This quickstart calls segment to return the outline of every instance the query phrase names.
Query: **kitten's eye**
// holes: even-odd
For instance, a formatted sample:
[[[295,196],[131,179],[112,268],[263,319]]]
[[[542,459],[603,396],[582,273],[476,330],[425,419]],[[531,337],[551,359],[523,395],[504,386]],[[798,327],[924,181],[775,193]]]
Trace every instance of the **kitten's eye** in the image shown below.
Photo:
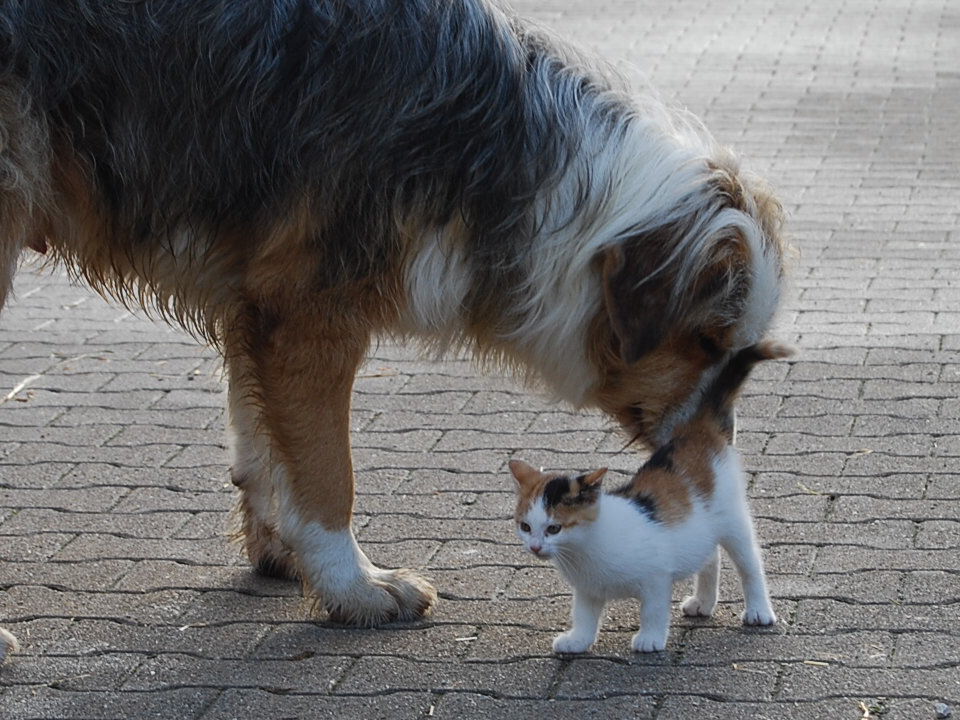
[[[521,522],[520,525],[520,529],[524,532],[528,533],[532,530],[529,524],[525,522]]]
[[[546,527],[546,533],[549,535],[557,534],[562,530],[561,525],[557,524],[552,524]]]

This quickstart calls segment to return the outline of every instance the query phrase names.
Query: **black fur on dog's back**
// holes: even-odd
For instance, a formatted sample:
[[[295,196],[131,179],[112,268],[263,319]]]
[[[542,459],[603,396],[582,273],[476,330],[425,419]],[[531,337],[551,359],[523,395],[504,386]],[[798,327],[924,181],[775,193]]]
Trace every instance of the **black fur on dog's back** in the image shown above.
[[[367,276],[394,255],[396,219],[413,214],[422,222],[442,225],[460,211],[476,245],[471,254],[480,268],[505,261],[506,241],[528,219],[527,205],[537,190],[564,171],[563,149],[577,144],[559,136],[577,126],[562,121],[563,108],[576,108],[591,91],[583,77],[560,77],[564,68],[536,39],[516,32],[511,22],[488,4],[471,0],[156,0],[137,2],[35,0],[4,4],[0,11],[0,46],[7,71],[23,85],[54,133],[89,165],[123,242],[154,243],[184,225],[229,230],[253,243],[255,231],[307,197],[324,220],[315,240],[333,254],[324,265],[327,283]],[[558,75],[545,86],[540,75]]]

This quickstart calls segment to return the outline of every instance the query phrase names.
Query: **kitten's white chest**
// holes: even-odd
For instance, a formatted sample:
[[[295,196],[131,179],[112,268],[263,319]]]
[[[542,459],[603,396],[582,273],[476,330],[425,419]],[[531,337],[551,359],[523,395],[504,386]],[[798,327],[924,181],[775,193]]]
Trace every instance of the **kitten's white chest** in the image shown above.
[[[668,576],[675,580],[692,575],[702,567],[716,546],[709,509],[698,504],[684,522],[677,525],[666,525],[653,521],[634,507],[630,501],[616,496],[607,495],[602,498],[600,511],[596,520],[564,553],[564,561],[555,563],[569,583],[579,590],[608,599],[639,596],[645,582]]]

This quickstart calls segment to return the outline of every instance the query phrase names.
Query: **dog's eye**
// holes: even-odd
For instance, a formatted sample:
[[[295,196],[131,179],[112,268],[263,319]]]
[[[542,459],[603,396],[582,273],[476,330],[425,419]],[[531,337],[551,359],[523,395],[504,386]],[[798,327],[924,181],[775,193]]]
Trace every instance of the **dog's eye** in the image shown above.
[[[520,529],[524,532],[528,533],[532,530],[529,524],[525,522],[521,522],[520,525]]]
[[[562,530],[561,525],[557,524],[550,524],[546,529],[546,533],[549,535],[557,534]]]

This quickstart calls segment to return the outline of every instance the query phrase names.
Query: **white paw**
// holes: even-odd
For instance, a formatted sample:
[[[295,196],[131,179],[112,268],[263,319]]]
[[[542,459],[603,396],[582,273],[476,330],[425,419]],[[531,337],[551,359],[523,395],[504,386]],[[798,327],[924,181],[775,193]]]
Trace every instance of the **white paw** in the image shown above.
[[[404,569],[385,570],[371,566],[367,574],[339,595],[329,592],[320,595],[319,601],[327,609],[331,622],[358,627],[371,627],[395,621],[410,622],[428,614],[437,600],[436,590],[424,579],[412,571]]]
[[[19,645],[16,638],[10,633],[4,629],[0,627],[0,666],[4,663],[8,654],[14,653],[19,651]]]
[[[744,625],[753,626],[767,626],[775,624],[777,621],[776,615],[770,606],[764,606],[759,608],[747,608],[741,615],[742,621]]]
[[[716,607],[716,603],[706,603],[696,596],[689,596],[682,601],[681,609],[685,616],[697,617],[711,617]]]
[[[586,652],[590,648],[593,643],[593,639],[575,634],[571,631],[559,635],[554,638],[552,646],[555,653],[572,654],[578,654]]]
[[[647,634],[642,631],[634,635],[631,645],[634,652],[645,653],[663,651],[666,646],[666,635],[654,634]]]

